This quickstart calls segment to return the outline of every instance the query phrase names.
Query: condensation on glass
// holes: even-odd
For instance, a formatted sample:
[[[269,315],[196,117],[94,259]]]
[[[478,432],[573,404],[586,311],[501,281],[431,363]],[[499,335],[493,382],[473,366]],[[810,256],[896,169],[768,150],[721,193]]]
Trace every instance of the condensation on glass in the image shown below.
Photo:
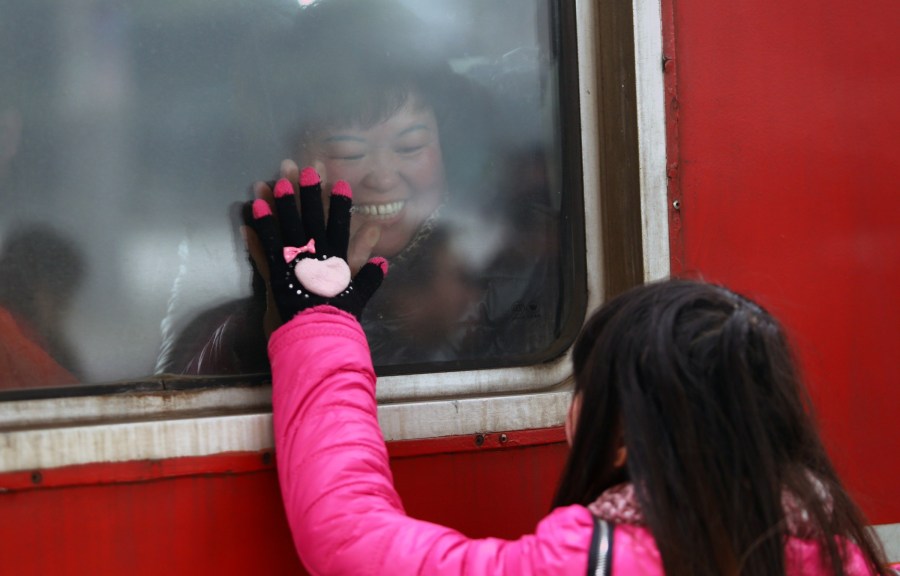
[[[263,329],[264,285],[251,268],[240,232],[240,202],[251,198],[251,183],[275,179],[283,158],[318,168],[327,183],[346,178],[354,189],[353,243],[360,253],[387,256],[392,272],[362,318],[382,373],[508,366],[546,356],[563,333],[573,281],[561,247],[572,242],[560,212],[565,205],[555,2],[548,0],[359,1],[203,0],[178,1],[46,0],[3,3],[0,19],[0,287],[0,390],[136,380],[162,374],[219,375],[264,373],[268,370]]]

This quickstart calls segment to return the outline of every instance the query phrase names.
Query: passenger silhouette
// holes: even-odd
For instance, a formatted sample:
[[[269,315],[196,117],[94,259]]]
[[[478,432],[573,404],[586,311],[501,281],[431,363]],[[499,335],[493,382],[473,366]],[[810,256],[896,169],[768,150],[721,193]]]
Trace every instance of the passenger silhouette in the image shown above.
[[[73,299],[84,277],[84,264],[82,255],[69,239],[47,225],[33,224],[14,231],[3,243],[0,255],[0,359],[0,388],[9,389],[66,385],[78,383],[81,372],[77,357],[64,332]]]

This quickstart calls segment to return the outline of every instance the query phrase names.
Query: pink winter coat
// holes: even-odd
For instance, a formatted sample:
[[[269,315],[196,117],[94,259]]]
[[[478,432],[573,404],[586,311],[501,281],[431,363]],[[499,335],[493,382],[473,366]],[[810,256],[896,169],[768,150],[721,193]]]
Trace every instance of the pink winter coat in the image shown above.
[[[431,575],[586,575],[594,519],[586,507],[575,505],[557,509],[538,523],[534,533],[512,541],[491,538],[472,540],[451,528],[407,517],[392,481],[387,450],[377,420],[375,393],[376,380],[365,335],[354,317],[324,305],[300,314],[273,334],[268,347],[273,373],[274,424],[279,477],[288,519],[300,559],[312,574]],[[614,526],[612,575],[662,575],[661,562],[651,534],[644,528],[622,524]],[[826,574],[819,561],[819,551],[816,542],[790,538],[786,550],[788,574]],[[853,547],[847,565],[849,575],[870,574],[859,552]]]

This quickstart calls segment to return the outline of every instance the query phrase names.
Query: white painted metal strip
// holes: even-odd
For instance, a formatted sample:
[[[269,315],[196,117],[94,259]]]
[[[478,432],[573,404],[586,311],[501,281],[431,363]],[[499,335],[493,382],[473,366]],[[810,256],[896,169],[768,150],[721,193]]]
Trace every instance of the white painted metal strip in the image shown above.
[[[873,527],[883,544],[888,561],[892,563],[896,563],[900,562],[900,523],[891,524],[877,525]]]
[[[156,392],[143,392],[100,396],[74,397],[6,402],[0,403],[0,432],[26,428],[44,428],[56,426],[102,422],[129,421],[149,418],[160,419],[184,418],[194,414],[225,414],[231,412],[259,412],[271,409],[271,386],[238,387]]]
[[[270,449],[274,446],[270,413],[207,417],[13,431],[0,434],[0,472],[41,469],[83,464],[200,456],[229,452],[256,451]],[[554,393],[379,406],[379,420],[387,440],[402,440],[531,428],[544,428],[563,425],[570,395],[567,391]]]
[[[530,394],[513,396],[379,406],[379,421],[386,440],[398,440],[470,434],[482,432],[546,428],[563,425],[572,393],[566,391],[541,394]]]
[[[603,301],[603,267],[602,224],[600,202],[600,195],[604,192],[600,190],[599,141],[599,111],[596,48],[595,34],[597,15],[595,2],[580,0],[576,2],[576,14],[577,54],[579,70],[580,110],[585,230],[585,254],[586,262],[591,263],[587,266],[588,300],[588,310],[595,310]]]
[[[636,84],[642,211],[642,230],[644,277],[648,281],[666,278],[670,273],[666,155],[665,95],[663,65],[661,6],[659,0],[633,0],[634,34],[636,69]]]
[[[0,472],[54,468],[73,465],[200,456],[236,451],[256,451],[273,447],[271,414],[250,415],[69,427],[0,433]]]

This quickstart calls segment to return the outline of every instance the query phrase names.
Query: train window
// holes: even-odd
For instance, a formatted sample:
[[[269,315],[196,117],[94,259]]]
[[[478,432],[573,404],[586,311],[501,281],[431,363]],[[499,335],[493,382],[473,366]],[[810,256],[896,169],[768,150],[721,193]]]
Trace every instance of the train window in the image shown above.
[[[172,2],[44,2],[4,3],[0,20],[0,334],[0,399],[20,399],[247,382],[250,375],[266,373],[264,283],[249,263],[240,232],[239,201],[249,199],[252,182],[274,180],[285,159],[317,167],[327,184],[343,178],[354,188],[353,256],[384,255],[391,263],[391,274],[362,317],[379,374],[397,378],[380,393],[387,398],[508,390],[515,378],[484,388],[485,379],[442,378],[452,372],[549,364],[568,348],[584,316],[586,297],[579,91],[572,2],[560,0],[248,0]],[[425,390],[407,376],[437,374]]]

